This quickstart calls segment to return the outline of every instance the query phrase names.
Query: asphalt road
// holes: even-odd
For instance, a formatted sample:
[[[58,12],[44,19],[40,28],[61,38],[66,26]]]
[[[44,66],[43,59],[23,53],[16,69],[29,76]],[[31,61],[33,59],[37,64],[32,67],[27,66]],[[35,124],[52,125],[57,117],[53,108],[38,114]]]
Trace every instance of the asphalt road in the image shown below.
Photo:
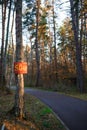
[[[59,94],[55,92],[51,92],[38,90],[34,89],[25,89],[25,93],[26,92],[32,95],[33,95],[38,98],[51,108],[57,116],[57,118],[58,116],[65,125],[66,127],[67,125],[67,129],[72,130],[87,130],[87,101],[79,100],[81,99],[73,98],[68,96],[62,95],[64,94]]]

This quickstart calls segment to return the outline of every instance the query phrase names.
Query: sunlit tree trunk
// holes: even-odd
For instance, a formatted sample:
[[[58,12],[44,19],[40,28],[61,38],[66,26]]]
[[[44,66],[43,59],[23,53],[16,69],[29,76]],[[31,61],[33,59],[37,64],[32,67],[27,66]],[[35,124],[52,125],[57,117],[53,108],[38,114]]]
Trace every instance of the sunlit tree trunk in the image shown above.
[[[17,0],[16,4],[15,2],[16,10],[16,62],[23,61],[24,56],[23,51],[22,35],[22,0]],[[15,103],[15,113],[18,117],[23,118],[24,116],[24,81],[23,74],[16,74],[16,85],[17,89],[16,87]]]

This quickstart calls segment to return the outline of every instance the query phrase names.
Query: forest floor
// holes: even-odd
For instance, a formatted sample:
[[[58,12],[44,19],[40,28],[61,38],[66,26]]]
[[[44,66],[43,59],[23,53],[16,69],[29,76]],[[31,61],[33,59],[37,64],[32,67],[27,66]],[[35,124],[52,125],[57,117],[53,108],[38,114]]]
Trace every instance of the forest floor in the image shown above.
[[[13,116],[14,115],[8,112],[12,109],[12,108],[14,104],[14,93],[8,94],[5,93],[7,92],[0,92],[0,130],[2,130],[3,126],[4,127],[6,128],[3,130],[65,130],[64,126],[61,123],[55,116],[50,108],[49,108],[36,98],[32,96],[26,94],[25,97],[25,107],[26,115],[26,119],[22,120],[19,119]]]

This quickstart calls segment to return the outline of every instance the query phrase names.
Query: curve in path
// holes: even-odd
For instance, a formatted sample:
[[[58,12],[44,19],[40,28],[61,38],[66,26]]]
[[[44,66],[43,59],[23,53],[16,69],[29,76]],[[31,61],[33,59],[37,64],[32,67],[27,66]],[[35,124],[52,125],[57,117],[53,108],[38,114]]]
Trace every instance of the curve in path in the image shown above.
[[[69,130],[87,130],[87,101],[85,101],[75,98],[63,95],[64,94],[59,94],[56,92],[51,92],[39,90],[33,89],[25,89],[25,93],[26,92],[37,97],[38,98],[50,107],[58,117],[62,120]]]

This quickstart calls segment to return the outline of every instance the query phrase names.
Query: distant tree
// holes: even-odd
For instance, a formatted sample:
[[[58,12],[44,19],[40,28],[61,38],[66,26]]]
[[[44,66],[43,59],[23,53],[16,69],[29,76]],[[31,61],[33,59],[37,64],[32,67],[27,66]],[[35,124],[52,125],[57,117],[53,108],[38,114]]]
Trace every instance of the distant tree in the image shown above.
[[[38,41],[39,42],[38,38],[39,28],[39,14],[40,4],[40,0],[36,0],[36,36],[35,43],[36,57],[37,68],[36,79],[36,85],[34,86],[38,86],[39,85],[40,73],[40,61],[39,51],[39,47],[38,43],[39,45]]]
[[[6,76],[7,70],[7,61],[6,63],[7,57],[7,49],[8,45],[9,33],[10,17],[11,11],[12,0],[9,1],[5,0],[4,1],[3,0],[1,4],[2,6],[2,37],[1,52],[1,80],[0,78],[1,82],[1,83],[4,89],[6,88],[7,84],[7,77],[6,79],[7,74]],[[8,13],[7,15],[7,11],[8,9]],[[7,27],[6,25],[7,23]]]
[[[57,48],[56,39],[56,24],[55,19],[56,15],[55,17],[55,12],[54,7],[55,9],[54,3],[55,5],[54,0],[52,0],[52,8],[53,22],[53,32],[54,46],[54,59],[55,65],[54,63],[55,69],[55,71],[56,83],[58,79],[57,66],[57,55],[56,46]]]
[[[8,14],[7,24],[6,35],[6,40],[5,45],[4,58],[4,76],[6,80],[6,70],[7,66],[6,68],[7,61],[6,63],[7,59],[7,53],[8,41],[9,33],[10,19],[11,15],[10,17],[11,13],[12,0],[10,0],[9,7],[8,11],[9,9]]]
[[[35,50],[36,56],[36,65],[35,67],[37,68],[36,71],[37,69],[36,74],[36,85],[38,81],[38,86],[39,84],[39,78],[37,78],[39,74],[37,73],[41,73],[40,71],[44,69],[41,67],[43,63],[44,64],[45,62],[45,53],[46,55],[45,49],[47,48],[45,48],[47,45],[47,40],[48,36],[47,31],[48,30],[47,23],[47,18],[46,20],[47,14],[47,9],[48,11],[47,7],[42,7],[39,1],[35,1],[37,2],[33,4],[32,0],[31,1],[31,5],[30,3],[28,4],[27,2],[27,10],[25,11],[24,18],[24,26],[28,27],[28,29],[30,36],[30,43],[32,44],[31,47],[31,54],[33,57],[32,53],[32,49],[34,53]],[[32,10],[32,12],[30,11],[27,12],[27,11],[29,8],[29,6]],[[40,66],[40,69],[39,68],[38,66]],[[43,64],[44,68],[46,66],[44,66]],[[38,10],[38,15],[37,13]],[[28,25],[27,23],[28,20]],[[34,42],[35,40],[35,44]],[[38,55],[37,53],[38,51]],[[40,7],[37,7],[38,6]]]
[[[87,53],[86,54],[87,50],[86,47],[87,49],[87,25],[86,27],[87,23],[87,1],[85,0],[84,1],[80,0],[80,8],[79,15],[79,19],[80,23],[79,21],[80,25],[79,23],[80,36],[80,40],[81,48],[82,57],[83,61],[82,59],[83,63],[83,67],[84,75],[84,82],[86,78],[86,69],[87,59],[87,55],[86,57]]]
[[[4,44],[5,36],[5,29],[6,15],[7,1],[8,0],[4,0],[2,3],[2,38],[1,51],[1,82],[3,89],[6,83],[4,72],[4,50],[5,42]]]
[[[66,72],[63,76],[62,74],[62,78],[64,77],[68,78],[71,77],[73,78],[73,76],[76,77],[75,72],[76,74],[75,70],[76,72],[76,58],[75,60],[76,53],[75,55],[76,51],[74,39],[74,36],[71,23],[70,20],[70,18],[66,18],[68,19],[65,19],[63,23],[60,27],[58,33],[59,41],[58,46],[59,50],[58,57],[59,60],[58,61],[59,64],[61,64],[63,71],[60,72],[66,71]],[[72,76],[71,75],[72,72]],[[60,73],[59,75],[61,75]]]
[[[81,45],[82,45],[79,40],[79,0],[73,0],[75,1],[71,0],[70,1],[71,8],[71,12],[72,24],[74,33],[74,37],[76,48],[76,61],[77,75],[77,86],[80,90],[81,94],[83,91],[83,86],[84,88],[83,79],[83,73],[82,60]]]

